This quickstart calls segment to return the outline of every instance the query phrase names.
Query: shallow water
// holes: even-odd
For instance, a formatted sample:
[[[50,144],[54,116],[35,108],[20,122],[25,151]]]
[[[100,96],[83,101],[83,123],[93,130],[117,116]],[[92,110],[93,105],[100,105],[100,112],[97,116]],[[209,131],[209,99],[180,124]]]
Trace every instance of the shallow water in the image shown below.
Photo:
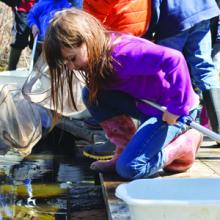
[[[5,220],[10,219],[17,220],[21,219],[23,220],[28,219],[34,220],[38,219],[42,220],[71,219],[71,212],[77,210],[97,208],[103,208],[103,203],[99,186],[95,185],[94,175],[89,169],[89,162],[81,156],[80,152],[76,146],[76,143],[73,137],[63,133],[60,137],[60,131],[56,130],[49,137],[37,144],[34,148],[32,153],[27,157],[22,159],[13,155],[6,157],[1,157],[0,164],[0,220]]]

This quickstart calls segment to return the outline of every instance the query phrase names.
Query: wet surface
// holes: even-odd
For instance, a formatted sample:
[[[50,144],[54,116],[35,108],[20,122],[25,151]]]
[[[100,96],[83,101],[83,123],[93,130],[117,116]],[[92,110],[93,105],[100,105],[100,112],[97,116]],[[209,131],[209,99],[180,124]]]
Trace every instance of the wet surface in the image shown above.
[[[0,162],[0,220],[5,220],[10,219],[17,220],[22,219],[39,220],[71,219],[72,213],[85,210],[100,209],[104,209],[104,204],[101,192],[101,187],[95,184],[96,175],[89,170],[89,165],[91,161],[89,161],[81,155],[80,149],[77,144],[77,140],[74,140],[73,136],[61,131],[60,129],[56,129],[45,139],[41,141],[33,149],[32,153],[27,157],[23,159],[13,155],[2,156]]]

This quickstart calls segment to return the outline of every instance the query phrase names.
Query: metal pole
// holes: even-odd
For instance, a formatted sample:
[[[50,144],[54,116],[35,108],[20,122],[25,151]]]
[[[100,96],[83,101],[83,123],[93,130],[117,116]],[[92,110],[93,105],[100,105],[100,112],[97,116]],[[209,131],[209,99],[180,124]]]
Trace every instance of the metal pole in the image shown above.
[[[36,50],[38,37],[38,34],[37,34],[34,39],[32,51],[31,56],[30,65],[29,70],[29,74],[32,72],[34,64],[34,58]]]
[[[217,142],[220,142],[220,134],[218,134],[203,126],[193,121],[188,118],[184,117],[180,117],[179,121],[183,122],[192,128],[196,129],[197,130],[205,135],[206,135]],[[166,110],[166,107],[162,106],[159,105],[151,101],[142,99],[141,101],[145,103],[150,105],[150,106],[154,107],[159,110],[163,112],[167,111]]]

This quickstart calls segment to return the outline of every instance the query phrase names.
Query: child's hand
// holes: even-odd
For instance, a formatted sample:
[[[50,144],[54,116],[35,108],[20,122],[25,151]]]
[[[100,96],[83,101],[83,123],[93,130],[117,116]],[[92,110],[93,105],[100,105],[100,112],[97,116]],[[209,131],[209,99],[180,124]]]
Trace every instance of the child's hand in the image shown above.
[[[39,33],[39,29],[38,29],[37,25],[34,24],[32,27],[32,33],[34,37]]]
[[[162,120],[168,123],[169,124],[176,124],[177,123],[177,119],[181,116],[175,115],[167,111],[166,111],[163,113]]]

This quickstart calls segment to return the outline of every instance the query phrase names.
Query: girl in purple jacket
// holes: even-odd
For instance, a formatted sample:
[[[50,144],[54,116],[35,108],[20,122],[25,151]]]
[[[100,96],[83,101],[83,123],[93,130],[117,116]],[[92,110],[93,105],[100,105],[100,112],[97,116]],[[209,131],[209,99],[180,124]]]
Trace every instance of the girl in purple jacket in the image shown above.
[[[182,54],[176,50],[157,45],[147,40],[129,35],[107,32],[98,20],[85,12],[75,9],[67,9],[54,16],[49,26],[45,40],[44,51],[50,70],[52,93],[52,98],[55,108],[62,107],[63,95],[57,93],[58,88],[64,86],[64,80],[68,83],[71,100],[74,106],[72,82],[72,77],[76,70],[80,73],[85,81],[86,86],[83,90],[83,100],[91,114],[100,124],[109,138],[117,146],[113,158],[109,161],[97,161],[91,164],[92,170],[111,171],[115,169],[120,176],[130,179],[143,178],[153,175],[162,168],[173,171],[184,171],[190,167],[195,159],[195,155],[200,145],[202,138],[201,134],[193,129],[187,130],[183,123],[176,121],[181,116],[189,116],[195,118],[197,112],[198,98],[193,90],[186,62]],[[163,113],[142,102],[143,99],[150,100],[166,107],[168,109]],[[132,118],[139,120],[142,124],[137,131]]]

